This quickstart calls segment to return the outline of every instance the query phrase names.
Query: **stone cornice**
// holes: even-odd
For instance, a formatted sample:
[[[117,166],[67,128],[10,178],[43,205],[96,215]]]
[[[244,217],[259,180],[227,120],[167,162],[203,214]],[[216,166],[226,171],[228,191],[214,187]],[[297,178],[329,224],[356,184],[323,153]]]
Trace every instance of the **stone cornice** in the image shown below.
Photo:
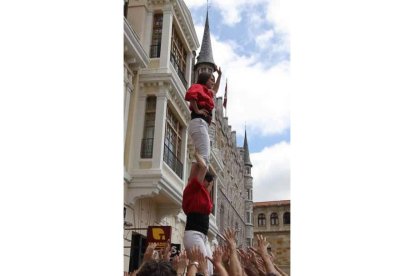
[[[170,0],[149,0],[147,1],[148,5],[149,6],[154,5],[152,6],[163,5],[170,3],[172,1]]]
[[[182,191],[177,189],[176,190],[177,185],[174,185],[168,182],[166,178],[164,177],[164,173],[160,181],[160,183],[164,192],[171,198],[176,205],[181,206],[182,202]]]
[[[183,95],[185,93],[180,91],[185,91],[181,81],[177,82],[177,80],[171,73],[151,74],[143,73],[145,74],[140,74],[140,86],[141,88],[153,86],[165,86],[168,92],[167,94],[169,99],[174,102],[179,109],[184,118],[183,118],[186,125],[190,119],[190,112],[187,104]]]
[[[138,36],[132,28],[127,19],[124,16],[124,59],[132,69],[137,70],[139,67],[144,68],[148,66],[149,60],[149,56],[145,51],[142,45]]]
[[[180,185],[175,185],[169,182],[164,173],[161,172],[161,170],[142,170],[142,172],[138,172],[133,175],[130,175],[130,180],[128,183],[128,198],[126,198],[126,203],[133,204],[136,199],[153,197],[161,194],[164,196],[169,198],[172,203],[179,208],[180,208],[182,201],[182,191],[177,187]]]
[[[176,1],[172,1],[173,8],[179,25],[185,37],[185,39],[188,43],[191,51],[196,51],[200,46],[194,26],[192,19],[191,14],[187,7],[183,1],[184,0],[174,0]]]

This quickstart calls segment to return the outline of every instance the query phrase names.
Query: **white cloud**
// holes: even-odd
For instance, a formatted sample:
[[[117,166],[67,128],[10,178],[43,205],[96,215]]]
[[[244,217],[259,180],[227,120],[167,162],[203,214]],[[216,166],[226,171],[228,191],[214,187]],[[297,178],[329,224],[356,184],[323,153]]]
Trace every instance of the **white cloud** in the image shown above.
[[[259,47],[260,48],[264,49],[269,47],[269,42],[274,36],[274,32],[273,30],[269,30],[259,35],[255,38],[256,42],[256,43]]]
[[[255,153],[251,153],[250,155],[253,166],[252,170],[253,182],[253,201],[256,202],[264,201],[283,200],[290,199],[290,143],[283,142],[264,148],[261,152]]]
[[[197,8],[202,6],[206,6],[206,2],[205,1],[195,0],[184,0],[185,3],[188,8]]]
[[[266,18],[274,27],[275,32],[280,33],[289,33],[289,23],[290,5],[290,1],[272,0],[268,2]]]
[[[251,8],[260,4],[265,3],[270,0],[224,0],[226,1],[220,0],[213,0],[209,1],[209,5],[220,10],[221,15],[223,19],[223,23],[230,26],[236,24],[242,20],[241,13],[244,11],[252,11]],[[195,8],[206,7],[207,2],[198,0],[185,0],[186,5],[190,8]]]
[[[276,1],[269,1],[267,9],[266,19],[272,24],[274,30],[276,35],[278,36],[280,40],[278,44],[279,51],[290,51],[290,35],[289,23],[290,5],[290,1],[274,0]]]
[[[228,43],[218,41],[215,36],[211,33],[211,37],[214,59],[217,65],[221,67],[223,72],[222,79],[218,96],[223,96],[226,78],[228,78],[228,111],[229,123],[237,133],[244,133],[245,122],[250,130],[252,135],[269,135],[280,134],[290,127],[289,82],[289,62],[281,62],[269,68],[265,68],[259,59],[255,56],[247,57],[236,53],[233,46],[234,42]],[[196,32],[201,42],[204,26],[197,25]]]

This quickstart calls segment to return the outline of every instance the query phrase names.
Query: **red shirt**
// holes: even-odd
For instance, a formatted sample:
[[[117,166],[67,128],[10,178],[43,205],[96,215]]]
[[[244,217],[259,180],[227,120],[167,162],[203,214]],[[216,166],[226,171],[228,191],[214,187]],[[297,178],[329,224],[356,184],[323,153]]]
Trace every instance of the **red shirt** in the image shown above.
[[[208,89],[205,85],[197,84],[193,84],[187,91],[185,96],[185,100],[187,101],[194,100],[196,101],[199,109],[205,109],[209,111],[210,113],[213,109],[214,107],[214,95],[212,91]],[[192,110],[191,106],[190,105],[190,110]]]
[[[209,192],[206,189],[197,179],[196,177],[189,181],[189,182],[184,190],[183,195],[182,207],[185,214],[194,213],[199,213],[208,215],[211,213],[213,205],[212,205]]]

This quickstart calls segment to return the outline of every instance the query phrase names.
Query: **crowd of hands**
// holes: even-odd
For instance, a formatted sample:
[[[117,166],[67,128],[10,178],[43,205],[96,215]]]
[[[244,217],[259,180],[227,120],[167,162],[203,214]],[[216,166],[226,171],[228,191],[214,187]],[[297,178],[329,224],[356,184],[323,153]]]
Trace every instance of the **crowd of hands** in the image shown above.
[[[185,276],[208,275],[207,269],[209,261],[212,262],[214,269],[214,275],[227,276],[286,276],[288,275],[275,264],[275,258],[273,254],[267,250],[269,244],[262,235],[257,235],[257,247],[249,247],[245,250],[237,248],[236,235],[236,231],[231,229],[226,229],[224,234],[225,244],[216,246],[211,258],[205,257],[198,247],[194,247],[187,251],[183,250],[170,261],[170,245],[159,252],[155,251],[156,243],[149,243],[143,258],[143,262],[139,268],[133,272],[129,273],[128,276],[138,276],[145,275],[139,272],[143,267],[151,262],[169,262],[175,274],[171,275]],[[198,267],[190,264],[198,262]]]

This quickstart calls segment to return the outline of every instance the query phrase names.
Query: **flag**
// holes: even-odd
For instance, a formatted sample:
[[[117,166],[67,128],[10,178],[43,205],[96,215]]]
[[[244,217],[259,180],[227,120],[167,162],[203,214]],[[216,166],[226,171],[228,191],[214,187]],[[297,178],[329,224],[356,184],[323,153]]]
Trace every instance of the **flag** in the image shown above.
[[[223,104],[224,108],[226,108],[227,102],[227,78],[226,81],[225,92]]]

